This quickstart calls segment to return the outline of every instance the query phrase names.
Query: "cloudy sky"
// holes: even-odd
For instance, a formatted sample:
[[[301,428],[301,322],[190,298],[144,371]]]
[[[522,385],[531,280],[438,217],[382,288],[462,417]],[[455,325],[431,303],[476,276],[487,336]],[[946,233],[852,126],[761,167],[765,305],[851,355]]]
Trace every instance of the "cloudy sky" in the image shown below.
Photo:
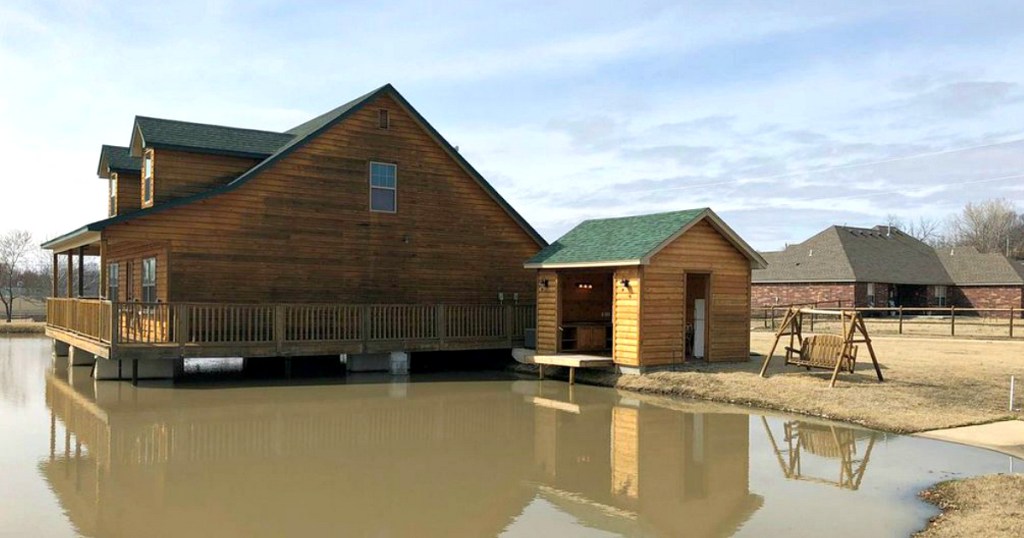
[[[581,219],[710,206],[760,250],[799,240],[831,224],[874,225],[892,213],[907,219],[945,217],[967,202],[1002,196],[1024,205],[1024,15],[1017,1],[848,2],[827,0],[666,2],[553,2],[524,9],[521,2],[303,2],[295,1],[129,2],[5,0],[0,4],[0,179],[0,230],[23,226],[43,240],[105,216],[106,183],[94,176],[101,143],[127,144],[135,114],[280,131],[391,81],[547,239],[553,240]]]

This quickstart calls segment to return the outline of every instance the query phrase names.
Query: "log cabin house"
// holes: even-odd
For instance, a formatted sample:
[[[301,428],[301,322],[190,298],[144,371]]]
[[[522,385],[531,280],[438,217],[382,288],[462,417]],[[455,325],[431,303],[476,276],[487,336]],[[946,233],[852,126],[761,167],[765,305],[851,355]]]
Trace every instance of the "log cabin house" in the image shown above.
[[[132,377],[167,377],[187,357],[354,355],[369,360],[406,360],[410,351],[511,348],[533,324],[535,284],[521,264],[547,243],[441,135],[389,84],[281,133],[136,116],[128,147],[102,146],[98,174],[109,183],[108,216],[44,243],[53,253],[54,275],[66,264],[66,290],[59,290],[56,277],[48,307],[47,331],[59,353],[69,351],[72,363],[97,359],[96,378],[127,377],[122,361],[131,360]],[[101,270],[101,297],[82,297],[84,256],[98,256]]]
[[[750,278],[752,268],[764,268],[765,260],[708,208],[656,214],[585,221],[527,261],[524,267],[536,270],[537,300],[536,355],[532,358],[539,364],[573,365],[559,360],[559,355],[606,357],[622,371],[634,372],[674,366],[695,358],[711,361],[747,360],[749,356]]]

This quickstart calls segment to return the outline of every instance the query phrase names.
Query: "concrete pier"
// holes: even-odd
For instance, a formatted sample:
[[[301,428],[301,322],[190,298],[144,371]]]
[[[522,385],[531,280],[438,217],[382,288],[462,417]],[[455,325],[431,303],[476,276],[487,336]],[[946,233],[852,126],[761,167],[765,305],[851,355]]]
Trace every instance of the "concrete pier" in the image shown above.
[[[394,375],[408,375],[411,359],[409,353],[401,351],[386,353],[354,354],[347,355],[345,362],[347,372],[389,372]]]
[[[72,346],[69,346],[68,361],[69,366],[92,366],[95,362],[97,358],[94,354]]]
[[[183,359],[152,359],[150,360],[138,360],[138,379],[174,379],[180,376],[184,369]],[[102,359],[97,359],[93,377],[98,381],[109,380],[131,380],[133,376],[133,365],[131,360]]]

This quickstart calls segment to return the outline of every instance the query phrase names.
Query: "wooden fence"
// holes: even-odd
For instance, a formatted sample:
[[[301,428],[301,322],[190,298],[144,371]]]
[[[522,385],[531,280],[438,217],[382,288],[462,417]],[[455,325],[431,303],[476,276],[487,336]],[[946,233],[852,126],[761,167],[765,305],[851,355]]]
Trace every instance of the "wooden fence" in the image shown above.
[[[911,328],[918,328],[926,326],[933,328],[944,327],[942,331],[934,331],[928,334],[946,334],[956,336],[960,327],[962,336],[966,334],[964,327],[976,328],[985,327],[984,334],[975,334],[975,336],[1007,336],[1011,338],[1022,335],[1020,329],[1022,324],[1020,320],[1024,315],[1024,308],[1011,307],[1005,308],[968,308],[953,306],[907,307],[844,307],[840,301],[792,305],[774,305],[757,308],[751,318],[761,320],[762,327],[775,330],[777,325],[791,306],[860,312],[864,314],[866,323],[891,329],[891,333],[902,335],[909,333]],[[814,331],[815,324],[834,322],[833,318],[807,314],[804,319],[809,323],[809,331]]]
[[[408,341],[421,342],[467,339],[505,339],[512,343],[524,339],[526,329],[535,326],[535,305],[488,305],[280,304],[148,303],[53,298],[48,301],[48,325],[107,344],[117,345],[158,344],[198,345],[209,344],[225,345],[248,344]]]

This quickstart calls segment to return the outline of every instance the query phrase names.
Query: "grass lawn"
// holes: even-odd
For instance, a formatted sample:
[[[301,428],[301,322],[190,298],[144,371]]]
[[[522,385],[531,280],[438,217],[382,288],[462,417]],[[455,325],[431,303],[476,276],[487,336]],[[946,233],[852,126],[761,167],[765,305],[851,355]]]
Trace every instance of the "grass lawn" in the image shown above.
[[[43,334],[45,331],[45,322],[38,322],[27,320],[13,320],[10,324],[4,320],[0,320],[0,335],[15,334]]]

